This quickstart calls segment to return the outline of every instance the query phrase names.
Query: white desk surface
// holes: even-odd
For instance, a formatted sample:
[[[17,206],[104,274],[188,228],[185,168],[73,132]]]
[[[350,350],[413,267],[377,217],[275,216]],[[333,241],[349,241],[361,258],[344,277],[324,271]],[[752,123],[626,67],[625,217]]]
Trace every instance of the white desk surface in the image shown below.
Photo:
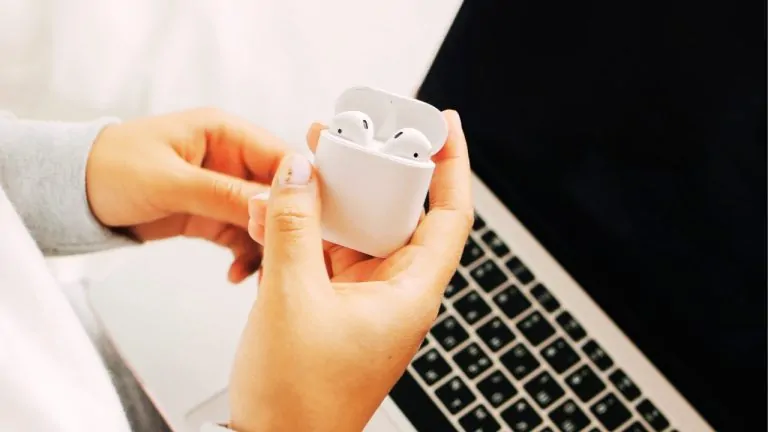
[[[244,116],[271,130],[302,149],[305,129],[314,120],[329,118],[336,95],[349,85],[371,85],[410,95],[419,85],[460,4],[460,0],[392,0],[385,2],[363,2],[352,0],[310,2],[299,0],[286,1],[224,2],[193,1],[197,11],[180,17],[157,50],[167,50],[167,55],[158,55],[151,73],[141,72],[144,84],[141,101],[115,93],[118,102],[99,98],[97,93],[72,93],[81,78],[63,68],[48,101],[43,98],[18,105],[38,117],[56,116],[67,99],[83,113],[110,113],[129,116],[203,105],[215,105]],[[120,350],[175,425],[181,423],[188,410],[225,387],[230,365],[243,323],[257,292],[254,278],[236,287],[226,282],[226,272],[230,259],[228,252],[195,240],[178,239],[109,254],[84,261],[66,261],[55,266],[64,279],[75,277],[83,272],[96,281],[88,296]],[[124,79],[115,61],[104,67],[114,67],[114,83]],[[103,94],[120,87],[103,84]],[[59,85],[68,78],[73,86]],[[74,29],[84,39],[82,28]]]

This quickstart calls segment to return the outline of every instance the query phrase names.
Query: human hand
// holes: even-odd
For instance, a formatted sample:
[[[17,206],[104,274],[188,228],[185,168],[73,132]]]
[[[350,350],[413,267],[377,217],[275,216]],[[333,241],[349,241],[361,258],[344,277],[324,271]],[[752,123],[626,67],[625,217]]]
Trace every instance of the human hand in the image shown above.
[[[106,127],[94,142],[86,168],[87,197],[93,213],[105,226],[126,228],[135,237],[144,241],[166,238],[180,235],[205,239],[230,249],[235,257],[227,275],[232,282],[240,282],[259,268],[261,261],[261,247],[250,239],[247,233],[247,204],[250,197],[262,190],[270,183],[286,148],[277,138],[241,119],[213,109],[197,109],[176,113],[139,119]]]
[[[360,431],[405,370],[436,317],[443,292],[456,268],[473,219],[469,164],[466,145],[457,113],[445,112],[450,131],[446,146],[433,158],[436,166],[430,190],[430,209],[420,223],[409,244],[386,259],[373,258],[321,240],[318,182],[307,160],[297,154],[285,159],[281,165],[265,207],[252,201],[250,230],[254,238],[265,243],[265,251],[259,295],[244,330],[231,377],[231,427],[239,432],[312,430],[317,431]],[[315,125],[309,133],[310,148],[316,145],[321,126]]]

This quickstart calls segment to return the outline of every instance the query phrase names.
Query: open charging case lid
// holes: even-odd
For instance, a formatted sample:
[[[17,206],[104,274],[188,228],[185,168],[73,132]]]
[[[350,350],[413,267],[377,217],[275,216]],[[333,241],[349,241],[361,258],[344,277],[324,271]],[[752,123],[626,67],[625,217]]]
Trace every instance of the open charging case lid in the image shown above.
[[[435,154],[441,150],[447,138],[448,128],[442,113],[435,107],[419,100],[394,94],[375,88],[359,86],[347,89],[338,98],[335,107],[335,114],[347,111],[360,111],[368,115],[372,119],[374,130],[374,138],[379,141],[385,141],[389,138],[398,130],[404,128],[413,128],[418,130],[426,136],[432,146],[431,155]]]

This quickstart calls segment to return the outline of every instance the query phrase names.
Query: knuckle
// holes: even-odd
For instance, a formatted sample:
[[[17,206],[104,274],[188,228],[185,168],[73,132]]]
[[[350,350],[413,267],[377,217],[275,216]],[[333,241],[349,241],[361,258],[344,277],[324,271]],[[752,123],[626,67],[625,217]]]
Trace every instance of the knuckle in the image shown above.
[[[305,213],[293,207],[286,207],[281,209],[274,214],[272,218],[272,222],[277,230],[278,231],[284,233],[298,232],[306,228],[310,217]]]
[[[233,179],[227,179],[215,178],[213,184],[214,194],[230,202],[237,202],[242,194],[244,187],[242,183]]]

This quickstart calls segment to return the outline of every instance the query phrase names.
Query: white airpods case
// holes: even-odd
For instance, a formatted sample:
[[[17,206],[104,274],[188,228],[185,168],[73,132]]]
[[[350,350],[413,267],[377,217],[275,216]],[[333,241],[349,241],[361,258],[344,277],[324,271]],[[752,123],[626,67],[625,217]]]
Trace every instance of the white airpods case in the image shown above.
[[[325,131],[321,133],[315,153],[315,164],[320,182],[323,234],[325,240],[377,257],[386,257],[407,243],[415,230],[423,208],[435,166],[429,158],[423,161],[411,160],[389,155],[378,150],[382,142],[401,128],[413,128],[423,133],[431,143],[431,157],[441,149],[447,137],[448,129],[442,113],[436,108],[418,100],[367,87],[355,87],[347,90],[337,99],[335,114],[348,111],[359,111],[368,115],[373,123],[375,144],[370,147],[359,145]]]

